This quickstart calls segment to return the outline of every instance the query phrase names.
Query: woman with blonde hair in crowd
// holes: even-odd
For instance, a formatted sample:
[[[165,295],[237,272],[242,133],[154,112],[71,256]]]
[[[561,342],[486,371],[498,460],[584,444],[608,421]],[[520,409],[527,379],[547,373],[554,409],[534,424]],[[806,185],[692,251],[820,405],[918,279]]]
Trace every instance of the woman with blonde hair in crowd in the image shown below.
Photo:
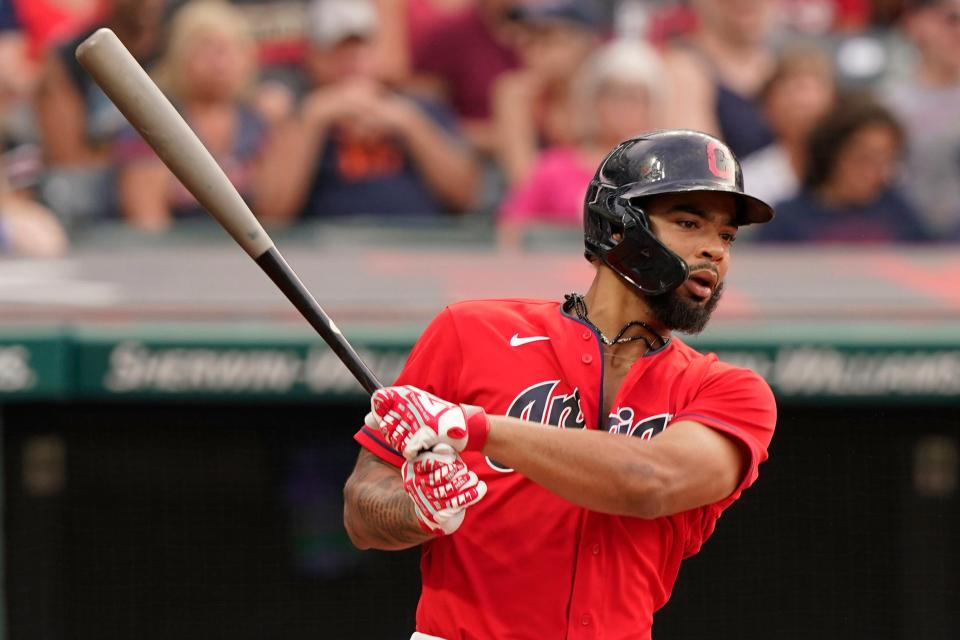
[[[583,199],[596,167],[607,151],[622,141],[647,130],[658,128],[662,119],[663,93],[662,64],[659,55],[648,45],[639,41],[620,40],[606,44],[589,58],[573,84],[571,102],[576,144],[550,146],[540,153],[529,176],[509,191],[499,210],[500,245],[510,247],[520,244],[525,228],[534,223],[544,223],[578,229],[582,223]]]
[[[258,211],[257,196],[262,165],[270,161],[265,152],[268,131],[263,121],[247,103],[257,75],[254,40],[243,15],[224,0],[202,0],[185,5],[174,17],[171,26],[168,48],[158,67],[157,80],[241,193]],[[165,167],[141,138],[131,128],[119,136],[115,148],[115,157],[119,166],[118,187],[121,211],[128,223],[147,231],[163,231],[175,220],[197,215],[201,209],[193,198]]]

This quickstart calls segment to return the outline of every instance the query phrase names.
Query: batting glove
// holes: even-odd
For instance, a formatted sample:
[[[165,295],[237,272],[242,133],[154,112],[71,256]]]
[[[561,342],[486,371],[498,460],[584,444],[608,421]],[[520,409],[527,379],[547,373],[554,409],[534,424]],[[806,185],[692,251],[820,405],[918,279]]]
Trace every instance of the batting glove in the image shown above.
[[[480,407],[450,403],[416,387],[408,385],[384,388],[376,391],[371,398],[372,411],[381,431],[388,443],[408,460],[438,444],[446,444],[458,452],[467,450],[480,451],[486,442],[490,427],[486,414]]]
[[[460,456],[449,446],[440,444],[432,451],[426,451],[412,461],[408,461],[400,468],[405,490],[413,502],[422,530],[437,536],[453,534],[463,522],[466,508],[478,502],[487,494],[486,482],[480,481],[474,471],[469,471]]]

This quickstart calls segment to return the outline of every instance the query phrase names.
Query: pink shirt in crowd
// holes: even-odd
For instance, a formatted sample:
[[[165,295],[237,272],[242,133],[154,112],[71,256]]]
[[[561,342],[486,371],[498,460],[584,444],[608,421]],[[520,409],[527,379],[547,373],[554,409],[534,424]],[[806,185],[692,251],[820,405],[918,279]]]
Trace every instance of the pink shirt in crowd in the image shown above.
[[[507,195],[499,211],[499,221],[504,222],[531,222],[535,221],[576,226],[582,225],[583,202],[589,183],[595,173],[595,167],[588,165],[579,151],[571,147],[553,147],[542,152],[530,176],[522,183],[513,188]]]

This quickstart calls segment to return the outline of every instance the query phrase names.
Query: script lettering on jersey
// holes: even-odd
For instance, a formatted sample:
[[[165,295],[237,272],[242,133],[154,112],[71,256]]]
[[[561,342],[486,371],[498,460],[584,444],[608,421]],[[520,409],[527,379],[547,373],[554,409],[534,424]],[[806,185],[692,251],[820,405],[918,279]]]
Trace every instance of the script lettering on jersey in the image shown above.
[[[508,408],[506,415],[526,421],[551,425],[566,429],[581,429],[585,427],[585,420],[580,407],[580,396],[577,388],[570,394],[556,394],[555,391],[560,381],[554,380],[534,384],[520,392]],[[487,457],[487,462],[493,469],[503,472],[509,472],[513,470]]]
[[[526,421],[556,426],[560,428],[585,428],[585,422],[580,406],[579,390],[575,388],[572,394],[556,394],[555,391],[560,381],[556,380],[534,384],[520,392],[512,402],[506,415]],[[633,436],[647,441],[664,431],[673,416],[669,413],[663,413],[636,420],[635,410],[629,407],[622,407],[611,412],[608,418],[608,431],[615,434]],[[506,473],[514,470],[487,457],[488,465],[494,470]]]
[[[634,409],[627,407],[623,407],[609,414],[608,432],[638,437],[645,440],[649,440],[664,430],[673,416],[669,413],[657,414],[634,422],[635,414]]]
[[[579,389],[574,389],[572,394],[555,394],[554,392],[560,381],[555,380],[538,383],[525,389],[514,399],[509,408],[506,415],[527,421],[551,425],[563,428],[584,428],[585,422],[580,406]]]

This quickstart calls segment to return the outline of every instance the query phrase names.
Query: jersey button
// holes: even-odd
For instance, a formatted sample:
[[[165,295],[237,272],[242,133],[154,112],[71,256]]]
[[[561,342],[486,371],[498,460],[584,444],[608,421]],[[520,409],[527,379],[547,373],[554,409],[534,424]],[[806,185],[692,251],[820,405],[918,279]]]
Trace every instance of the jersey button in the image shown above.
[[[600,545],[595,543],[592,547],[592,554],[596,556],[597,555],[599,555],[600,551]]]
[[[582,626],[590,626],[592,622],[592,617],[588,614],[583,614],[580,621]]]
[[[591,364],[593,360],[593,356],[587,353],[583,354],[581,359],[584,364]]]
[[[582,339],[584,340],[588,340],[590,339],[592,334],[588,331],[584,331],[584,333],[582,335]]]

